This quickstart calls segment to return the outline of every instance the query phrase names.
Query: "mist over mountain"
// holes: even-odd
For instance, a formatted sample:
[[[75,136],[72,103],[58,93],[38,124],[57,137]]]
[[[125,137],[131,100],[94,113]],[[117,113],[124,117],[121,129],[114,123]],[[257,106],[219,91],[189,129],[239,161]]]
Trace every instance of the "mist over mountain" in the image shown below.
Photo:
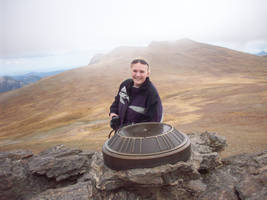
[[[55,144],[62,143],[83,148],[100,149],[110,130],[108,123],[109,106],[112,102],[120,84],[123,80],[130,77],[130,62],[136,58],[144,58],[151,66],[151,80],[156,86],[162,99],[164,111],[164,122],[172,125],[185,133],[192,132],[211,131],[218,132],[226,137],[230,142],[226,154],[248,152],[265,149],[267,144],[261,141],[266,141],[267,121],[267,87],[266,83],[267,71],[267,65],[266,58],[220,47],[197,42],[187,39],[168,42],[152,42],[148,47],[119,47],[107,54],[100,56],[93,64],[60,73],[53,76],[46,77],[35,83],[19,89],[0,94],[0,135],[2,148],[9,149],[27,146],[36,151],[41,150]]]

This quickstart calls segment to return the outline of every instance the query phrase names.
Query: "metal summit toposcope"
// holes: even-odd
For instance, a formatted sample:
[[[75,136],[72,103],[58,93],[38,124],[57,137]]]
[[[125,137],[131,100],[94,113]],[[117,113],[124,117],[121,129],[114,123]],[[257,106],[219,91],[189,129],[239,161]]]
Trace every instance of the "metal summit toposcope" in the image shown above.
[[[123,170],[137,168],[148,168],[166,164],[168,163],[173,164],[179,161],[186,161],[190,158],[191,152],[191,144],[188,136],[178,131],[172,126],[164,123],[150,122],[144,123],[139,123],[132,125],[126,126],[118,130],[116,134],[111,138],[105,142],[102,149],[104,161],[104,164],[110,168],[116,170]]]

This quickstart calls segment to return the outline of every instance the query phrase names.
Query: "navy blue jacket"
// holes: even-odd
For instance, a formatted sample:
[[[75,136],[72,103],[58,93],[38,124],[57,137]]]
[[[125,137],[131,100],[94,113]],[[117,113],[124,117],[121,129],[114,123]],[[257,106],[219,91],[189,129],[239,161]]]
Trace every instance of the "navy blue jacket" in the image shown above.
[[[119,115],[121,123],[121,127],[128,124],[144,122],[162,122],[162,107],[161,100],[156,89],[148,77],[145,82],[138,88],[133,87],[134,83],[132,79],[128,79],[121,83],[118,93],[115,97],[115,99],[110,108],[110,113],[115,113]]]

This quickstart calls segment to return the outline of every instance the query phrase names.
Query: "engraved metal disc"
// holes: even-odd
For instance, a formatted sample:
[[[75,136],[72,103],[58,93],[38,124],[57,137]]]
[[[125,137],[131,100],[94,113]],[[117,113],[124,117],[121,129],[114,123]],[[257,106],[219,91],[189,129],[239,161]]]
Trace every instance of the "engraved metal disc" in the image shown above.
[[[191,151],[189,138],[184,134],[176,130],[173,126],[164,123],[150,122],[145,123],[140,123],[132,125],[126,126],[118,130],[116,134],[111,138],[104,143],[102,150],[105,164],[112,169],[119,170],[137,168],[147,168],[169,163],[173,164],[179,161],[187,161],[190,157]]]

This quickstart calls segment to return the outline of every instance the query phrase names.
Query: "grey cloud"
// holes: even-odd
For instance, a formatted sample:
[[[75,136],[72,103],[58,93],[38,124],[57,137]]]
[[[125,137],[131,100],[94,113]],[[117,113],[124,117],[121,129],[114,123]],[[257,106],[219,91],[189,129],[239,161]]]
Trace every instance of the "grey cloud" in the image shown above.
[[[137,0],[133,2],[120,0],[116,1],[58,0],[23,0],[1,0],[2,13],[4,21],[2,26],[4,31],[1,40],[3,48],[0,53],[0,57],[16,57],[37,55],[75,50],[90,49],[98,48],[109,49],[112,47],[123,45],[137,45],[147,43],[153,40],[176,40],[182,37],[186,37],[210,43],[214,43],[219,42],[246,49],[251,41],[263,41],[262,47],[267,39],[267,24],[264,19],[267,19],[267,1],[263,0],[236,0],[212,1],[204,0],[199,3],[191,0],[181,1],[160,0],[155,3],[154,1],[143,1]],[[183,10],[184,7],[189,10]]]

